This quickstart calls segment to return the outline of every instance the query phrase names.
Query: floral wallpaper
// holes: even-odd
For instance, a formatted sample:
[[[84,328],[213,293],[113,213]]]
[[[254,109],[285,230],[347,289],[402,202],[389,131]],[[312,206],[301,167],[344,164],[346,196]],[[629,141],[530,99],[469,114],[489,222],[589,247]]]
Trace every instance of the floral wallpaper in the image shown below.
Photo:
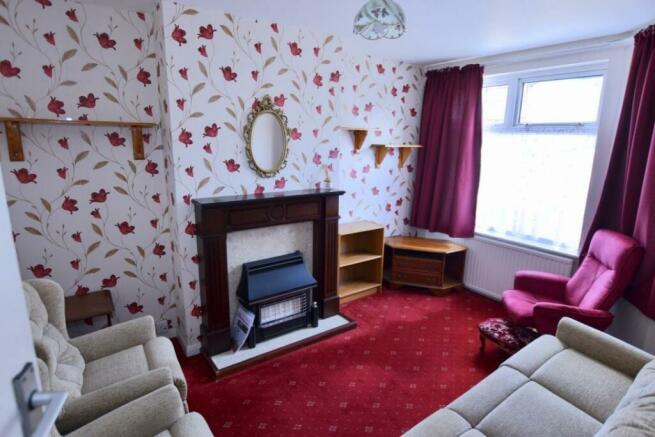
[[[202,308],[199,295],[194,216],[192,198],[324,187],[327,172],[332,186],[347,190],[340,203],[342,221],[369,219],[385,224],[388,234],[401,233],[407,229],[411,199],[415,156],[411,157],[403,168],[398,168],[397,155],[388,156],[380,168],[376,168],[370,143],[413,143],[417,141],[423,78],[422,69],[413,65],[389,62],[351,53],[332,35],[315,34],[310,30],[239,18],[223,11],[164,2],[162,14],[165,43],[166,96],[170,129],[172,160],[175,175],[175,209],[179,236],[175,253],[176,270],[179,276],[180,300],[185,309],[182,320],[187,344],[197,344]],[[249,168],[244,149],[243,128],[252,105],[268,93],[288,117],[291,138],[288,165],[275,178],[260,178]],[[343,125],[375,128],[360,152],[354,155],[352,134],[342,129]]]
[[[0,132],[0,156],[19,259],[24,277],[49,277],[61,283],[69,295],[111,289],[115,305],[115,322],[150,313],[169,334],[177,333],[189,352],[197,351],[202,307],[199,294],[196,239],[192,198],[324,187],[327,174],[333,187],[348,191],[341,199],[342,221],[369,219],[385,224],[388,234],[406,233],[413,189],[415,154],[399,169],[394,152],[376,169],[370,143],[416,143],[424,78],[419,66],[374,59],[348,51],[336,37],[294,27],[239,18],[218,10],[181,5],[164,0],[151,12],[117,10],[65,0],[0,0],[0,115],[7,116],[136,120],[159,122],[159,127],[146,133],[145,161],[133,161],[130,130],[108,127],[21,126],[26,161],[9,162],[4,132]],[[268,93],[288,117],[291,139],[288,166],[274,178],[260,178],[248,167],[242,130],[252,105]],[[360,153],[353,153],[353,137],[342,126],[374,127]],[[86,322],[101,327],[100,319]]]
[[[2,169],[23,277],[52,278],[60,283],[68,294],[83,294],[101,289],[111,290],[115,305],[114,322],[149,313],[173,331],[177,322],[173,283],[169,193],[166,182],[166,164],[158,130],[151,130],[145,133],[146,160],[133,161],[130,130],[111,127],[72,127],[22,124],[21,128],[26,159],[22,162],[9,162],[4,131],[0,135]],[[156,121],[160,118],[156,76],[155,25],[152,14],[117,10],[58,0],[0,0],[0,112],[2,116],[55,118]]]

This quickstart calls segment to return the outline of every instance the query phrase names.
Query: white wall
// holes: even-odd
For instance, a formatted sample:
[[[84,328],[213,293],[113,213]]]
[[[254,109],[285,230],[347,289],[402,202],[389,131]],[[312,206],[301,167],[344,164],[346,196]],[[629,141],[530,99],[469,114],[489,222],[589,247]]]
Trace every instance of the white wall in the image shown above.
[[[3,281],[2,292],[2,300],[0,306],[0,349],[4,352],[0,362],[0,436],[22,436],[20,417],[16,406],[12,383],[13,377],[20,372],[26,363],[35,361],[34,349],[21,282],[11,228],[2,177],[0,177],[0,277]]]
[[[626,85],[632,51],[632,41],[612,47],[600,49],[594,49],[567,55],[520,62],[499,64],[485,67],[485,74],[490,75],[601,61],[607,61],[607,73],[600,110],[598,136],[583,227],[585,236],[591,222],[599,201],[610,157]],[[489,275],[488,286],[477,283],[466,284],[472,289],[497,299],[504,289],[512,285],[514,271],[523,264],[528,268],[556,273],[560,273],[557,258],[544,254],[541,258],[530,256],[517,260],[516,252],[524,249],[509,246],[503,243],[496,243],[492,251],[488,248],[495,242],[482,237],[476,237],[472,240],[455,240],[469,247],[469,260],[476,260],[476,264],[483,264],[494,267],[485,269],[485,274]],[[655,321],[646,317],[630,303],[622,299],[613,309],[616,319],[609,332],[616,336],[651,352],[655,352]],[[419,233],[434,238],[444,238],[443,234]],[[476,276],[468,271],[464,280],[473,281]],[[512,263],[504,262],[512,259]]]

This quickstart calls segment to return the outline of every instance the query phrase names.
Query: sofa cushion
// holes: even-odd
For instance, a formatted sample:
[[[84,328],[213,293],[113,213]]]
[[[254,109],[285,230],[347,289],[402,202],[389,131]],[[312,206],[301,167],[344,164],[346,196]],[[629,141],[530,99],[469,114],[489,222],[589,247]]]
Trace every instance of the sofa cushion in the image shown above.
[[[142,374],[148,371],[149,367],[143,345],[138,345],[90,362],[86,364],[86,368],[84,372],[84,384],[82,388],[82,393],[88,393],[137,375]]]
[[[409,430],[404,436],[409,437],[424,437],[447,436],[459,436],[471,429],[471,424],[465,419],[457,413],[447,408],[444,408],[437,411],[426,418]]]
[[[578,408],[567,402],[535,382],[530,381],[522,386],[512,394],[480,422],[477,429],[486,435],[492,436],[515,437],[535,436],[546,437],[575,437],[592,435],[601,428],[601,423]]]
[[[603,422],[612,414],[619,402],[630,386],[632,380],[622,373],[588,357],[572,349],[567,349],[554,356],[549,360],[532,375],[532,379],[557,395],[601,422]]]
[[[566,348],[556,337],[548,335],[539,338],[529,344],[518,353],[508,358],[502,365],[507,366],[519,371],[529,377],[543,365],[543,363]]]
[[[513,392],[524,384],[528,382],[528,378],[521,373],[508,367],[501,367],[450,404],[449,408],[456,412],[465,419],[474,427],[491,411],[500,404]]]
[[[651,361],[643,367],[619,404],[615,412],[610,416],[596,436],[601,437],[645,437],[655,435],[655,361]]]

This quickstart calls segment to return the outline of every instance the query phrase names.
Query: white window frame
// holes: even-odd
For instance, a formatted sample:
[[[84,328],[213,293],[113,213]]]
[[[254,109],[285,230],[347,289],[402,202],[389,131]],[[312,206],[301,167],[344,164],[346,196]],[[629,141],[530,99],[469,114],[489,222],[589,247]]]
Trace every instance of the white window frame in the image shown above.
[[[498,132],[555,132],[562,129],[581,133],[598,132],[599,122],[606,90],[608,64],[606,60],[597,62],[568,66],[551,67],[537,70],[529,70],[488,75],[483,77],[483,87],[504,85],[508,87],[506,110],[503,123],[486,125],[483,129]],[[603,81],[596,120],[590,123],[520,124],[520,109],[522,101],[523,84],[529,82],[587,77],[591,76],[603,76]],[[551,247],[540,245],[536,242],[532,244],[525,241],[481,231],[475,231],[475,236],[497,241],[510,245],[574,259],[578,255]]]
[[[586,132],[597,131],[605,89],[607,70],[607,61],[593,63],[528,71],[523,71],[484,76],[483,87],[508,85],[508,95],[504,123],[484,126],[485,128],[497,131],[547,132],[565,128],[578,128],[580,132]],[[600,102],[595,121],[590,123],[552,123],[524,124],[520,123],[520,115],[523,93],[523,84],[533,82],[592,77],[603,76],[603,86],[601,91]]]

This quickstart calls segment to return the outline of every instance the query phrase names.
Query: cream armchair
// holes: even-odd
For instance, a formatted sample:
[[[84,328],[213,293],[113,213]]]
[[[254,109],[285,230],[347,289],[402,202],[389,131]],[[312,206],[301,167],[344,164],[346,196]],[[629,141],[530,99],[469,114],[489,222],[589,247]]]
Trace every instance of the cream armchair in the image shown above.
[[[51,389],[69,392],[69,396],[57,423],[60,432],[68,433],[119,407],[171,383],[176,387],[182,405],[186,407],[187,384],[169,338],[156,337],[153,317],[148,316],[122,323],[73,339],[69,338],[65,324],[64,295],[63,289],[54,281],[39,279],[27,281],[23,283],[37,356],[45,362]]]
[[[101,409],[106,410],[103,414],[71,432],[63,435],[67,437],[103,437],[108,435],[117,436],[126,436],[185,437],[211,437],[212,433],[202,416],[197,413],[186,413],[178,392],[167,369],[160,369],[163,385],[150,392],[136,398],[113,409],[104,405]],[[44,390],[52,390],[49,380],[49,371],[46,365],[42,360],[38,359],[38,365]],[[50,437],[57,437],[61,436],[59,429],[53,429]]]

